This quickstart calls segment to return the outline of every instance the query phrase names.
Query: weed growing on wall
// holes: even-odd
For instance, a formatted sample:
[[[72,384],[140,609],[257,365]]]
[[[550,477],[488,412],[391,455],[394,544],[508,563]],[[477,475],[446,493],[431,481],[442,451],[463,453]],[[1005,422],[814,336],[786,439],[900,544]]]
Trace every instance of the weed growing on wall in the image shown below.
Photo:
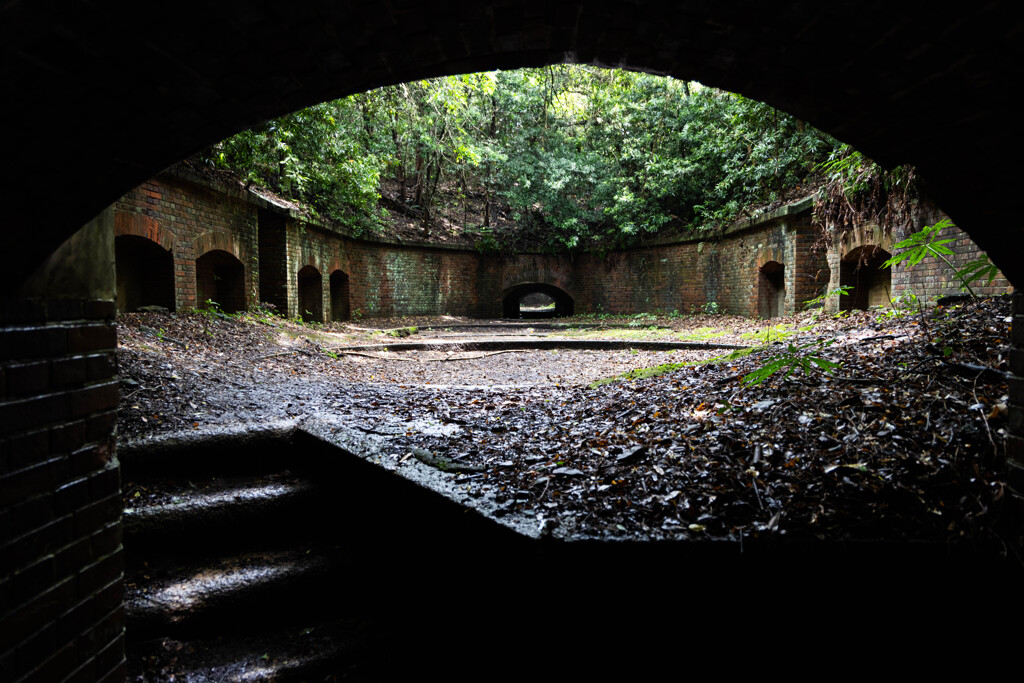
[[[928,256],[933,256],[943,262],[960,282],[962,291],[966,291],[975,300],[979,300],[971,285],[976,281],[987,278],[987,284],[991,284],[998,272],[996,266],[991,264],[986,254],[960,268],[956,268],[947,257],[956,255],[946,245],[955,241],[954,239],[940,239],[942,229],[956,227],[949,219],[944,219],[933,225],[927,226],[894,245],[896,251],[892,257],[883,263],[883,267],[891,267],[903,262],[908,269],[915,266]]]

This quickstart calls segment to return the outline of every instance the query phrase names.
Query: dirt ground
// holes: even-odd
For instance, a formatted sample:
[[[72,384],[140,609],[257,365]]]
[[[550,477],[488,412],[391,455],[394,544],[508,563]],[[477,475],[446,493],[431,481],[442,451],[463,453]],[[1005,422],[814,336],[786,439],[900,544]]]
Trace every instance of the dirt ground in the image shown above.
[[[1008,298],[918,312],[872,311],[837,317],[817,311],[767,322],[720,315],[585,317],[522,324],[441,317],[354,321],[347,325],[306,325],[261,315],[222,316],[211,312],[127,314],[118,320],[122,393],[118,430],[122,439],[153,432],[321,413],[344,416],[355,429],[389,436],[391,467],[425,454],[472,495],[496,492],[509,511],[532,514],[556,535],[667,539],[706,537],[737,540],[768,535],[825,539],[915,539],[978,544],[1013,553],[1014,539],[1003,533],[1009,312]],[[470,342],[620,340],[619,349],[481,350]],[[640,349],[649,341],[755,346],[754,352],[690,348]],[[749,382],[751,371],[779,369],[759,383]],[[405,350],[410,342],[437,346]]]

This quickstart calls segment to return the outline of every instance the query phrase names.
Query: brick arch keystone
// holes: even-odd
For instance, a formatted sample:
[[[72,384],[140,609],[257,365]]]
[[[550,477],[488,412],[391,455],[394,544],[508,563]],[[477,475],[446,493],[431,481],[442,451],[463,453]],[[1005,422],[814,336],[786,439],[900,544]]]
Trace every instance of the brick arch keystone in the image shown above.
[[[197,258],[211,251],[218,250],[224,251],[234,256],[244,265],[248,274],[250,267],[248,251],[243,243],[233,233],[208,231],[196,237],[193,241],[194,254]]]
[[[173,253],[176,240],[174,234],[169,230],[162,228],[157,220],[149,216],[139,213],[116,212],[114,216],[114,237],[128,235],[142,237],[155,243],[164,249]]]

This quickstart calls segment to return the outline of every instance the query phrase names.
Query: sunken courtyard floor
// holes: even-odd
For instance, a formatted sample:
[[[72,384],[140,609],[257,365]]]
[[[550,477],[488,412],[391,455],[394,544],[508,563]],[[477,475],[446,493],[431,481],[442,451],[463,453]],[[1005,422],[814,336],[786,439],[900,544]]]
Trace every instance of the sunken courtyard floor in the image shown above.
[[[814,312],[765,322],[724,316],[589,318],[524,323],[447,318],[368,321],[314,327],[261,316],[130,314],[118,319],[122,399],[118,427],[125,507],[130,662],[135,680],[262,680],[381,679],[440,666],[454,646],[466,672],[528,646],[538,604],[557,606],[552,627],[564,642],[592,649],[609,628],[623,643],[654,638],[649,626],[667,611],[701,610],[702,628],[749,604],[750,591],[774,586],[768,601],[809,608],[838,585],[883,595],[896,589],[888,569],[915,580],[898,582],[900,599],[929,606],[917,618],[933,614],[935,592],[984,582],[986,591],[1020,582],[1019,531],[1006,488],[1005,455],[1009,301],[998,299],[917,314],[874,311],[839,317]],[[783,368],[759,384],[744,383],[750,371],[803,358],[811,370]],[[485,623],[502,625],[500,637],[479,626],[479,610],[505,605]],[[398,639],[409,655],[397,661],[388,653]],[[694,635],[694,623],[670,632]]]

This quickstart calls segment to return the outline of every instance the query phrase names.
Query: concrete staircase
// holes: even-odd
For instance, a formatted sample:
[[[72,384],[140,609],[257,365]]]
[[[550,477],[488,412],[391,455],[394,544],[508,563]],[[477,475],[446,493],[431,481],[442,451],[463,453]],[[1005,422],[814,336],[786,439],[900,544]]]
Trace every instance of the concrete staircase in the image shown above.
[[[358,679],[374,657],[354,596],[337,589],[340,581],[353,579],[351,553],[342,550],[340,536],[333,532],[331,463],[306,455],[296,447],[290,431],[270,429],[243,437],[129,446],[121,451],[125,504],[126,592],[129,680],[220,681]]]

